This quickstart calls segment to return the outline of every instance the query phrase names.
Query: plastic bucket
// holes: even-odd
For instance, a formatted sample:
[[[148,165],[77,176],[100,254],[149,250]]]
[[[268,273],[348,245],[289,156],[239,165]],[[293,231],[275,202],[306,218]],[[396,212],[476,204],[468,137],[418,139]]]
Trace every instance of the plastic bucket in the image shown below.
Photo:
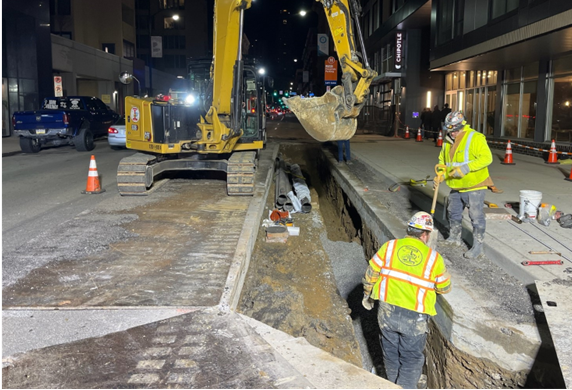
[[[520,200],[519,217],[522,219],[525,215],[529,218],[536,218],[538,208],[541,203],[542,197],[542,192],[529,190],[520,190]]]

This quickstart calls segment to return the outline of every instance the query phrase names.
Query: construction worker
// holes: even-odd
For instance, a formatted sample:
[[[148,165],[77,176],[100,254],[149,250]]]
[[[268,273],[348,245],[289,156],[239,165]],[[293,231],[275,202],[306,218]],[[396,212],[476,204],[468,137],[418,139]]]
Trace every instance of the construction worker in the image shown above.
[[[430,233],[433,229],[433,218],[427,212],[418,212],[408,221],[407,237],[386,242],[372,258],[363,280],[364,294],[362,304],[368,311],[374,307],[374,300],[380,301],[377,316],[381,332],[381,343],[387,379],[403,387],[416,389],[421,375],[424,362],[424,352],[428,330],[428,318],[436,314],[435,306],[436,294],[445,294],[451,290],[450,276],[447,271],[442,256],[436,251],[426,245]]]
[[[484,201],[487,188],[494,185],[489,175],[488,167],[492,162],[492,154],[487,144],[485,135],[476,131],[466,124],[464,115],[459,111],[448,113],[443,128],[446,135],[439,157],[439,163],[447,166],[444,176],[436,176],[434,183],[442,177],[451,189],[448,199],[448,217],[450,225],[450,235],[445,242],[455,245],[461,245],[462,221],[462,214],[465,207],[469,208],[469,215],[473,228],[473,245],[471,249],[463,254],[465,258],[476,258],[484,254],[483,245],[486,226],[484,211]]]

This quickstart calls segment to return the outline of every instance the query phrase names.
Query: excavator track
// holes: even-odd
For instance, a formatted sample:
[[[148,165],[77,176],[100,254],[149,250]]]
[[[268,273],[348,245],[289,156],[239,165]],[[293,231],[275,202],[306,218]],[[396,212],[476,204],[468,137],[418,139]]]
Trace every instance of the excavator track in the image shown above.
[[[119,164],[117,174],[117,182],[119,193],[123,196],[146,196],[151,191],[147,189],[148,182],[152,183],[153,178],[148,178],[148,173],[147,166],[156,162],[157,157],[152,155],[141,153],[137,153],[133,155],[123,158]]]
[[[256,169],[256,151],[249,151],[247,152],[236,152],[232,154],[228,161],[227,170],[227,194],[230,196],[252,196],[254,192],[254,176]]]

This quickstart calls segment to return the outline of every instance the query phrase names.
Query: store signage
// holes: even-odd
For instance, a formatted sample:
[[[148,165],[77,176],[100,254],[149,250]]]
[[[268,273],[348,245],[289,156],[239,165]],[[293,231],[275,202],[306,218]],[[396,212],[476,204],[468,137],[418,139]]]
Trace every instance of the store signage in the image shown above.
[[[335,86],[337,83],[337,60],[333,57],[329,57],[325,62],[325,72],[324,76],[325,84],[326,86],[331,85]]]
[[[56,97],[62,97],[63,95],[62,77],[60,76],[54,76],[54,93]]]
[[[402,68],[403,63],[404,59],[403,46],[403,39],[404,35],[403,31],[398,31],[396,32],[395,43],[395,69],[397,70],[401,70]]]

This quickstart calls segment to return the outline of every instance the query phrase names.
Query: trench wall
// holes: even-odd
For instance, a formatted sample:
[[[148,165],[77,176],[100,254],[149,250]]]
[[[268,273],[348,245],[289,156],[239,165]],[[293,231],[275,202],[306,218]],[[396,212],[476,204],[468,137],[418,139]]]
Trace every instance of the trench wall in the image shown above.
[[[554,370],[554,366],[541,364],[536,358],[544,353],[542,338],[535,326],[528,324],[505,324],[487,314],[463,289],[463,276],[450,271],[455,282],[452,294],[438,297],[437,316],[432,318],[426,351],[426,369],[428,388],[485,388],[558,387],[557,383],[551,380],[550,370]],[[327,195],[336,207],[349,240],[358,239],[362,244],[366,258],[371,258],[383,243],[391,239],[402,237],[405,231],[402,219],[395,216],[387,206],[377,200],[374,193],[363,191],[364,183],[354,176],[345,164],[338,165],[325,149],[318,169],[326,186]]]

